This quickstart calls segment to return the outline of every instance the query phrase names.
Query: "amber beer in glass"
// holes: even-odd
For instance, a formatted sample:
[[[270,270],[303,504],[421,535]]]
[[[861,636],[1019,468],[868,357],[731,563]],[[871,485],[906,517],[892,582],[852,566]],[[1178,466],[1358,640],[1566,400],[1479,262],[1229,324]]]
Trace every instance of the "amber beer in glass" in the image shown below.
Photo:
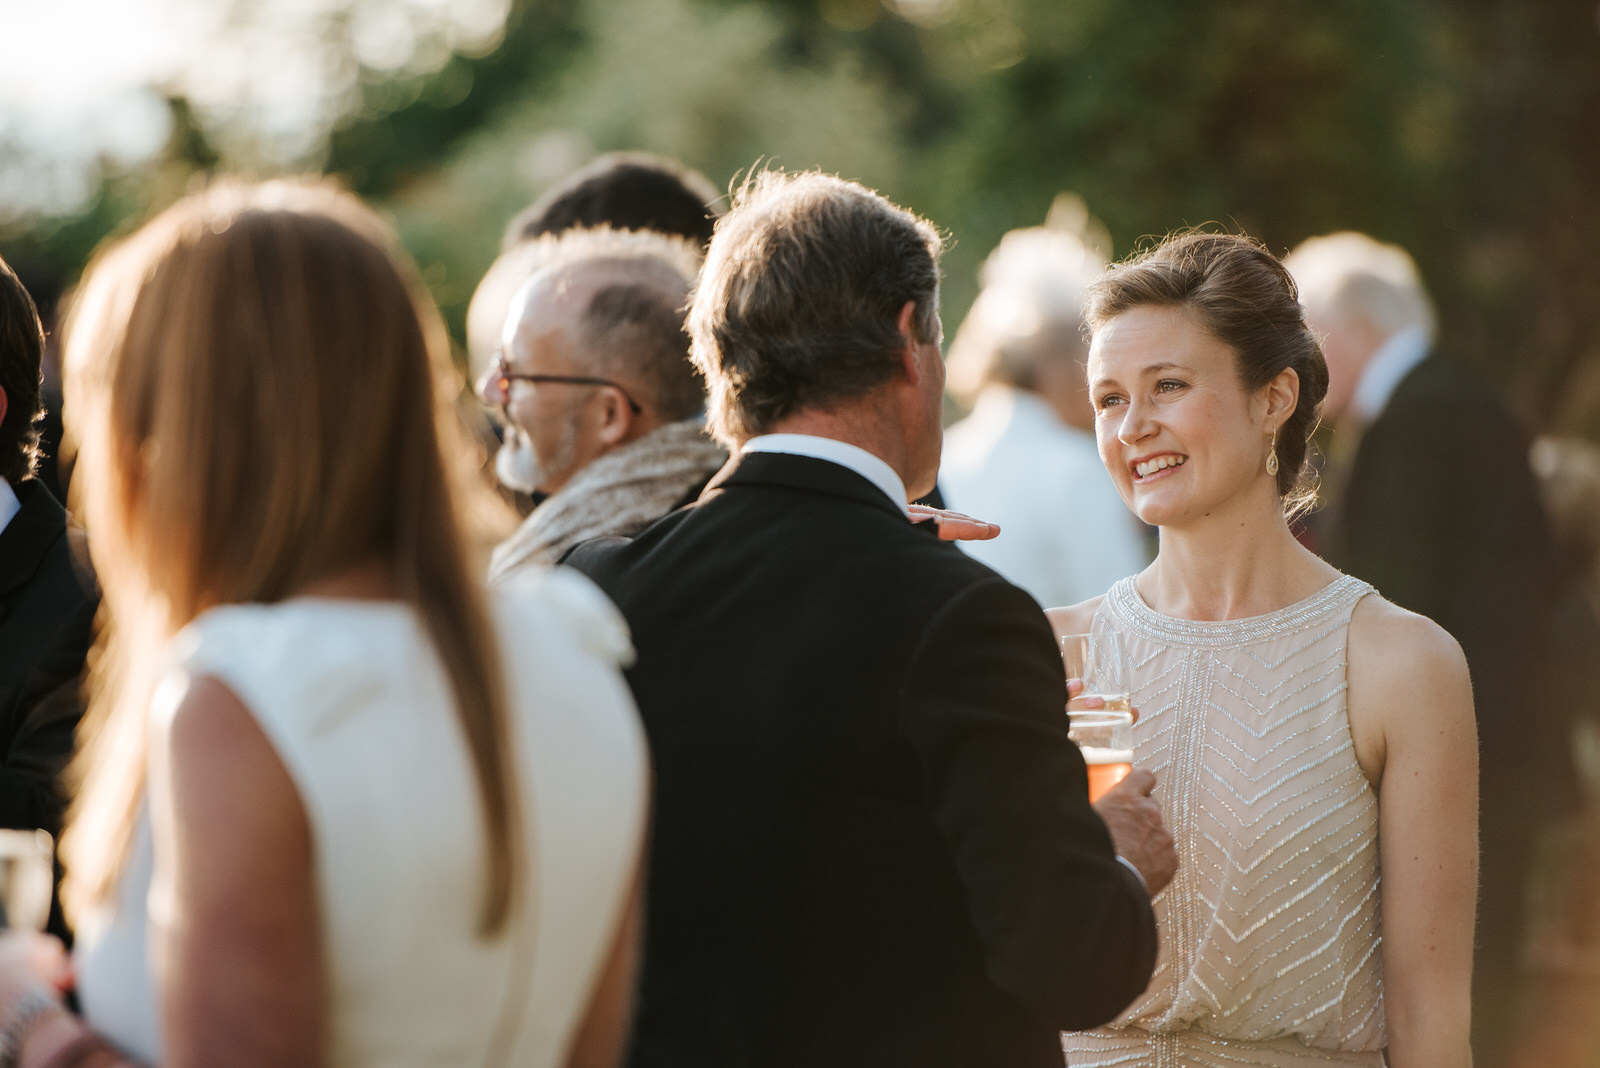
[[[1065,635],[1060,639],[1066,677],[1082,681],[1082,691],[1069,707],[1069,735],[1078,745],[1088,767],[1090,801],[1096,801],[1132,770],[1132,721],[1128,676],[1119,634],[1107,629],[1090,633]],[[1098,703],[1096,708],[1082,707]],[[1098,702],[1084,700],[1098,697]]]
[[[1132,718],[1127,696],[1108,699],[1105,709],[1069,711],[1069,734],[1078,745],[1087,766],[1090,802],[1096,801],[1131,772],[1133,755],[1131,738]]]

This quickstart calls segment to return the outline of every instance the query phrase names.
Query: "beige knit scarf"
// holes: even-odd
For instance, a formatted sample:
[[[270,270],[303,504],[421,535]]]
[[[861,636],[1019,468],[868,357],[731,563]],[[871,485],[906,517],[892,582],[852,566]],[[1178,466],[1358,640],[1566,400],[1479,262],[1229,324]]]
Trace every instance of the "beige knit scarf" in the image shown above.
[[[552,564],[574,544],[603,535],[633,536],[678,504],[692,488],[707,481],[727,460],[727,452],[707,437],[699,419],[670,423],[602,456],[580,470],[566,485],[535,508],[513,534],[493,551],[488,581],[495,585],[525,566]]]

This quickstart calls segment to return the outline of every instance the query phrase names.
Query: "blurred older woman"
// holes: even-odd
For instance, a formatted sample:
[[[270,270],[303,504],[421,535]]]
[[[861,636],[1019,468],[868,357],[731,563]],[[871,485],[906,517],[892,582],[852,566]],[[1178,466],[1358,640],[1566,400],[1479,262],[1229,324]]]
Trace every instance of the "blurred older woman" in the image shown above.
[[[112,627],[92,698],[81,791],[63,847],[80,934],[76,978],[89,1030],[59,1007],[48,946],[13,937],[0,952],[0,1024],[8,1053],[25,1065],[102,1064],[115,1054],[163,1065],[402,1065],[611,1063],[618,1056],[626,1008],[645,786],[643,741],[616,664],[629,650],[621,619],[584,580],[563,574],[487,604],[464,540],[446,341],[440,321],[385,226],[350,197],[319,186],[221,187],[173,207],[92,267],[70,328],[66,360],[82,490]]]

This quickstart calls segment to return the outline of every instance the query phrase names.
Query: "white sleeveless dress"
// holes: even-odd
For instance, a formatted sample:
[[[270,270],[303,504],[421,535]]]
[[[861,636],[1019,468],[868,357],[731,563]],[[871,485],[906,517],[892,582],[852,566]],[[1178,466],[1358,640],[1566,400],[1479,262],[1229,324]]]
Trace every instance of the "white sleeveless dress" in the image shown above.
[[[555,1065],[562,1063],[619,923],[640,853],[648,797],[644,737],[617,665],[631,655],[626,628],[616,608],[584,577],[564,570],[516,584],[491,601],[505,663],[529,868],[522,881],[516,921],[492,941],[475,934],[485,885],[485,848],[475,780],[447,680],[420,619],[405,604],[306,598],[270,605],[227,606],[207,612],[176,637],[171,671],[220,679],[250,709],[295,782],[310,821],[330,997],[331,1064],[340,1066]],[[165,919],[149,892],[154,859],[145,818],[115,901],[81,926],[77,957],[79,992],[90,1025],[144,1063],[161,1059],[160,1017],[146,949]],[[173,702],[159,690],[151,715],[171,715]]]
[[[1156,970],[1147,991],[1106,1029],[1062,1035],[1068,1063],[1075,1068],[1223,1068],[1308,1065],[1381,1066],[1386,1042],[1383,1008],[1377,799],[1356,760],[1346,712],[1346,647],[1351,612],[1372,587],[1345,575],[1299,603],[1267,615],[1225,622],[1190,621],[1161,615],[1142,602],[1131,578],[1119,582],[1105,597],[1093,623],[1122,633],[1132,674],[1132,700],[1142,713],[1135,730],[1135,764],[1154,771],[1163,818],[1176,841],[1180,864],[1174,879],[1154,900],[1160,939]]]

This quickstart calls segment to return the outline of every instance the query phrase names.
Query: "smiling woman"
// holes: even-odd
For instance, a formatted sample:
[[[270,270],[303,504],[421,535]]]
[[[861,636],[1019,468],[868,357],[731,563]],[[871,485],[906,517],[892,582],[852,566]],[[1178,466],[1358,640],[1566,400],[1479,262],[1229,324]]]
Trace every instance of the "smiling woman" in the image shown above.
[[[1280,389],[1288,388],[1284,375],[1293,380],[1294,395],[1289,411],[1272,416],[1274,434],[1263,461],[1292,515],[1314,502],[1313,476],[1308,459],[1308,441],[1328,386],[1327,364],[1306,325],[1292,281],[1281,263],[1248,238],[1196,233],[1171,239],[1150,255],[1111,272],[1091,293],[1085,314],[1097,341],[1091,350],[1091,373],[1096,352],[1103,354],[1113,322],[1130,310],[1168,314],[1162,323],[1138,323],[1149,330],[1165,326],[1160,342],[1179,345],[1215,370],[1207,357],[1219,357],[1242,391],[1254,391],[1277,381]],[[1146,370],[1184,370],[1174,350],[1156,350],[1165,356]],[[1164,391],[1182,390],[1187,384],[1181,374],[1161,380]],[[1096,410],[1103,405],[1096,393]]]
[[[1129,507],[1146,523],[1167,528],[1195,516],[1213,516],[1219,507],[1255,508],[1279,495],[1278,480],[1267,469],[1276,466],[1278,478],[1285,474],[1275,444],[1300,395],[1297,374],[1286,367],[1259,390],[1246,391],[1230,348],[1197,324],[1195,315],[1181,308],[1140,306],[1116,316],[1096,336],[1088,359],[1100,454]]]
[[[1100,454],[1130,508],[1160,529],[1160,553],[1149,568],[1089,602],[1049,613],[1058,633],[1117,631],[1133,666],[1130,699],[1142,712],[1134,737],[1134,763],[1156,773],[1163,818],[1178,844],[1179,872],[1155,904],[1161,943],[1155,978],[1144,995],[1106,1029],[1062,1036],[1071,1064],[1132,1066],[1225,1061],[1263,1065],[1467,1066],[1468,997],[1476,874],[1476,742],[1466,665],[1454,641],[1434,623],[1389,604],[1359,578],[1342,575],[1296,542],[1287,520],[1312,500],[1307,441],[1327,386],[1326,367],[1283,266],[1252,239],[1230,235],[1186,234],[1108,272],[1090,290],[1086,318],[1093,332],[1088,368]]]

